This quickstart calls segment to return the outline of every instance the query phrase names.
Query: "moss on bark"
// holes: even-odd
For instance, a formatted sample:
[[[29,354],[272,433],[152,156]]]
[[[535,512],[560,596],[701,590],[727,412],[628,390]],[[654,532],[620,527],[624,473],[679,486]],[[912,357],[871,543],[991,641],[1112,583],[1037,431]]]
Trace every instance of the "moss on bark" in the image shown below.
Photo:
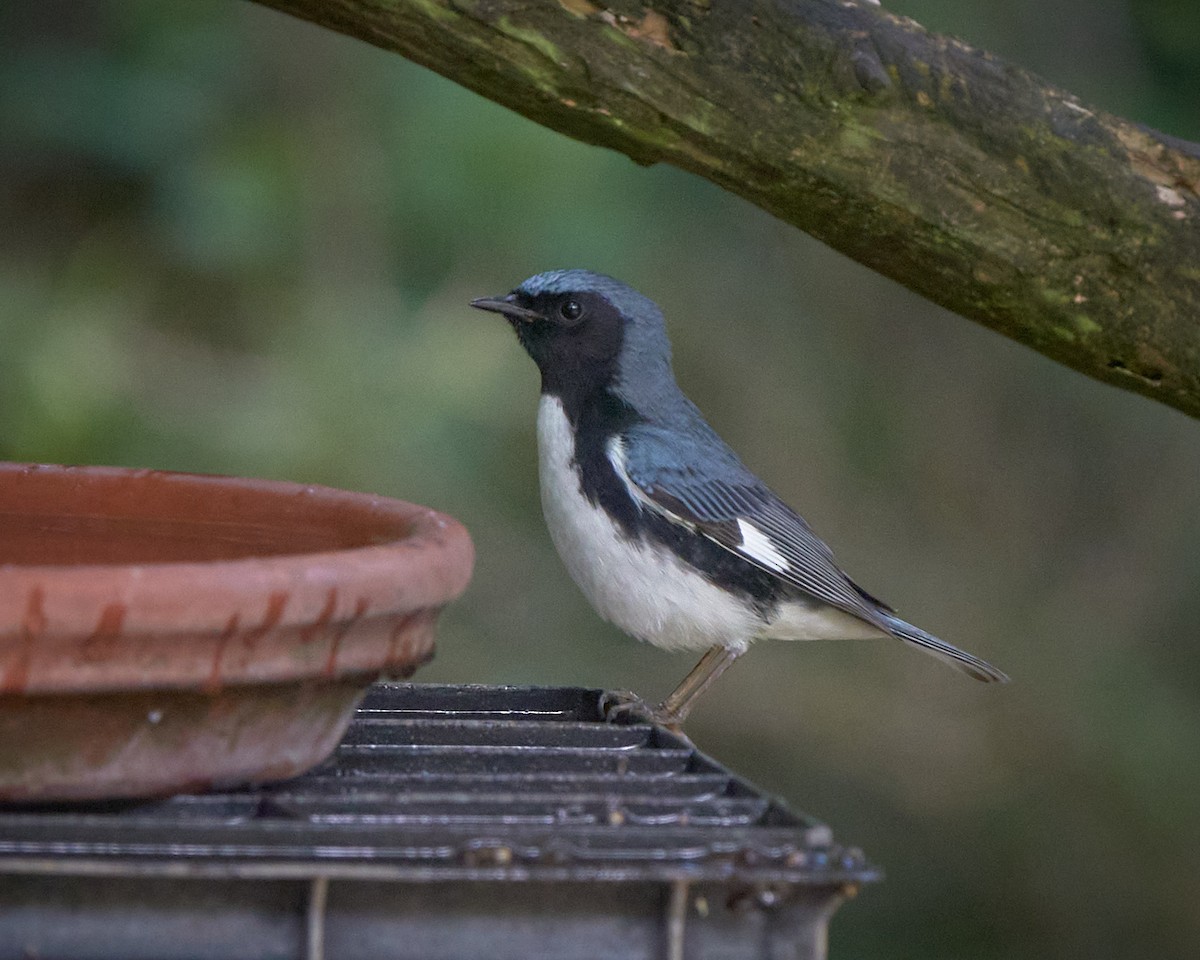
[[[938,303],[1092,376],[1200,416],[1200,148],[1094,109],[1015,65],[867,3],[850,0],[745,0],[731,5],[702,0],[611,0],[260,0],[268,5],[393,50],[553,129],[586,142],[619,150],[640,163],[668,162],[709,179]]]

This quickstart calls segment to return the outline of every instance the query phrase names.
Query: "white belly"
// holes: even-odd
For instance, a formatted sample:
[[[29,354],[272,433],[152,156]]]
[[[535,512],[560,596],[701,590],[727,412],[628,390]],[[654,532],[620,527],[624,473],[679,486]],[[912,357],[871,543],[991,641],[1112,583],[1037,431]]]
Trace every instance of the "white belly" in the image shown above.
[[[574,459],[574,442],[567,417],[558,398],[543,395],[538,416],[541,497],[545,519],[554,544],[569,573],[601,616],[633,636],[667,649],[702,649],[718,644],[743,651],[764,626],[763,622],[728,592],[715,587],[666,549],[628,541],[607,515],[584,497]]]

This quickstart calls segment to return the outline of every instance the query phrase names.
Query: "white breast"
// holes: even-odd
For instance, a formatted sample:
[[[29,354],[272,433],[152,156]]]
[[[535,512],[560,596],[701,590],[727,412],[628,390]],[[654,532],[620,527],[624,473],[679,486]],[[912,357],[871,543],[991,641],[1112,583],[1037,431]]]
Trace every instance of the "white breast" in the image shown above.
[[[716,644],[744,650],[765,625],[749,608],[727,592],[712,585],[663,546],[629,541],[601,509],[589,502],[582,492],[571,427],[559,399],[546,395],[541,398],[538,417],[541,495],[545,519],[552,539],[568,571],[600,615],[633,636],[667,649],[703,649]]]

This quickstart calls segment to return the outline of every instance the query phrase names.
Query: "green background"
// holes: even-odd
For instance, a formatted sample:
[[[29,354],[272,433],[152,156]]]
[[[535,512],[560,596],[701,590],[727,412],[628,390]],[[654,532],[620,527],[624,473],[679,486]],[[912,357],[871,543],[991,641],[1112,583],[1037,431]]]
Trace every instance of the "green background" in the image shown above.
[[[0,458],[120,464],[313,481],[400,496],[444,509],[465,521],[479,550],[474,585],[444,617],[437,660],[417,676],[430,681],[574,684],[666,693],[692,663],[630,641],[595,617],[559,565],[540,520],[535,470],[536,371],[502,322],[465,306],[547,268],[582,265],[627,279],[665,307],[681,382],[743,458],[810,519],[854,577],[916,622],[1011,672],[1012,686],[984,688],[895,643],[761,644],[699,706],[688,730],[703,749],[831,826],[887,870],[887,880],[841,910],[831,931],[835,958],[1195,957],[1200,949],[1200,429],[1178,413],[1095,383],[930,305],[720,190],[671,168],[647,168],[546,131],[390,54],[234,0],[84,3],[11,0],[0,7]],[[1181,136],[1200,140],[1200,6],[1188,0],[912,0],[888,6],[1005,55],[1101,106]]]

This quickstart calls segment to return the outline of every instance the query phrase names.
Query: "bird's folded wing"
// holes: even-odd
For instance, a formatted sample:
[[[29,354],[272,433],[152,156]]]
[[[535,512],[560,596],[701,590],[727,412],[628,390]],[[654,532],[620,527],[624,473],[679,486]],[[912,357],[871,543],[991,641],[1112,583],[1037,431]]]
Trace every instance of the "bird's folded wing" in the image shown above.
[[[615,437],[609,448],[609,460],[634,499],[672,522],[694,530],[755,566],[823,601],[891,633],[881,612],[891,609],[862,590],[838,567],[828,546],[810,528],[807,523],[757,478],[727,448],[709,451],[717,456],[710,463],[680,466],[666,457],[647,456],[643,446],[629,457],[624,440]]]

